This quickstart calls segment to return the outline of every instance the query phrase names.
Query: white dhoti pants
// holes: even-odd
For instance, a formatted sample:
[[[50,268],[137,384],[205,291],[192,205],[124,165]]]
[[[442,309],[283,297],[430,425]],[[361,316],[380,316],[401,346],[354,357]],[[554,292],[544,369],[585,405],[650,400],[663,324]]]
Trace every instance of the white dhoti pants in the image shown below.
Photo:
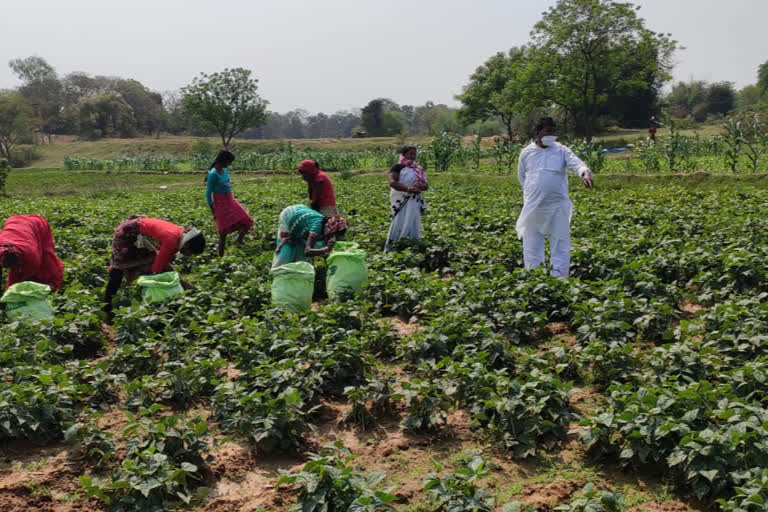
[[[542,234],[534,229],[530,229],[523,237],[523,255],[525,268],[532,269],[545,263],[545,240],[549,238],[550,248],[550,257],[551,275],[555,277],[568,277],[570,264],[570,234],[564,238],[555,238],[551,236]]]

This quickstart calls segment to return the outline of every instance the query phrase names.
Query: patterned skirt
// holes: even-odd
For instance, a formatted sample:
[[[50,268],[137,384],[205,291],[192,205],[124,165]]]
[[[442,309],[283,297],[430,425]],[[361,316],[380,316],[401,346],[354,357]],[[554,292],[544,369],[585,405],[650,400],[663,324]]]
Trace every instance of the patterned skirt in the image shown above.
[[[156,256],[156,252],[146,249],[137,247],[136,243],[140,230],[140,217],[132,216],[129,220],[122,223],[116,228],[113,238],[112,245],[111,267],[117,269],[124,271],[128,282],[132,281],[140,275],[149,273]]]
[[[213,194],[216,227],[220,234],[225,234],[237,231],[245,231],[250,229],[255,223],[243,206],[236,200],[231,193],[217,193]]]

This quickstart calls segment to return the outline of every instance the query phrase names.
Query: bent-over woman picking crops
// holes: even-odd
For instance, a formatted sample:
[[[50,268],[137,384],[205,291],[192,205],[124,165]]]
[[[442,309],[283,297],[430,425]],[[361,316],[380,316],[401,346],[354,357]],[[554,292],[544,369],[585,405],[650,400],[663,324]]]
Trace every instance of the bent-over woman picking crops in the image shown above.
[[[318,212],[304,205],[293,205],[282,210],[279,217],[277,239],[277,246],[272,264],[272,268],[299,261],[307,261],[311,263],[313,258],[317,256],[327,256],[331,251],[336,241],[345,234],[347,227],[346,220],[340,215],[324,216]]]
[[[218,256],[223,256],[225,252],[227,234],[237,231],[239,235],[235,243],[241,244],[245,236],[255,223],[248,213],[234,197],[231,191],[230,173],[227,166],[231,165],[235,158],[234,154],[226,150],[221,150],[212,164],[206,180],[206,200],[214,217],[219,235],[218,244]]]
[[[56,256],[53,236],[49,223],[44,217],[37,215],[18,215],[9,217],[0,231],[0,277],[4,268],[9,269],[6,288],[23,281],[32,281],[50,286],[53,291],[57,291],[62,285],[64,264]]]
[[[110,322],[112,318],[112,299],[119,289],[124,278],[130,283],[142,275],[159,273],[173,270],[171,263],[178,251],[185,256],[202,253],[205,248],[205,240],[203,234],[194,228],[186,229],[165,220],[134,215],[116,228],[112,242],[112,253],[109,279],[105,292],[104,300],[105,304],[104,309]],[[180,283],[186,288],[192,288],[183,278]]]
[[[391,168],[389,178],[390,192],[391,224],[385,247],[385,252],[389,252],[394,242],[402,238],[421,238],[421,217],[426,208],[423,192],[428,189],[428,183],[424,169],[415,162],[416,154],[416,148],[412,146],[406,146],[401,150],[400,162]]]

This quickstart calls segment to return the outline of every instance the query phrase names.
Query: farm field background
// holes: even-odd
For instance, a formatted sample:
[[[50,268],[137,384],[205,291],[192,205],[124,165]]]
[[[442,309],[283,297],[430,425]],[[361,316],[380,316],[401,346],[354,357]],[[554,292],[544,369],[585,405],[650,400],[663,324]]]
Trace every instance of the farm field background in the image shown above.
[[[181,271],[199,289],[163,307],[143,307],[136,286],[121,290],[115,325],[105,329],[98,316],[114,226],[136,212],[200,227],[212,241],[216,229],[204,201],[201,176],[124,174],[88,171],[32,170],[12,172],[0,216],[39,212],[51,221],[59,254],[67,266],[64,289],[53,298],[58,315],[52,325],[4,326],[0,333],[0,501],[9,510],[101,510],[108,500],[120,510],[162,510],[186,500],[199,510],[288,510],[301,496],[290,484],[277,485],[281,470],[299,472],[313,452],[340,441],[357,459],[335,462],[353,472],[383,471],[387,476],[376,486],[398,511],[434,511],[423,481],[431,472],[448,483],[448,473],[480,473],[470,482],[491,493],[497,510],[533,510],[565,505],[576,511],[587,483],[604,493],[590,499],[612,501],[620,493],[624,504],[607,510],[706,510],[720,498],[726,511],[768,497],[768,483],[763,473],[768,457],[765,363],[768,324],[764,306],[768,185],[762,176],[598,177],[597,190],[588,191],[572,183],[574,203],[572,277],[564,281],[521,269],[521,247],[513,227],[523,199],[515,178],[445,173],[432,176],[423,242],[393,254],[382,253],[390,219],[385,174],[334,179],[338,202],[350,225],[348,237],[369,252],[370,283],[358,298],[335,304],[319,297],[312,312],[297,317],[270,308],[269,273],[277,217],[282,207],[303,201],[306,187],[298,178],[233,176],[235,194],[255,218],[254,236],[219,260],[211,246],[202,257],[177,260]]]

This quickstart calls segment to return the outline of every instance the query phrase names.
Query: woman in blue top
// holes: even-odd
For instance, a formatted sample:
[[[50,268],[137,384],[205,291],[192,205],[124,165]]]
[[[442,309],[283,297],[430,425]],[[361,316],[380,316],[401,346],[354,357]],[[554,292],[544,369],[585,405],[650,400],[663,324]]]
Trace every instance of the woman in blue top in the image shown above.
[[[235,243],[240,244],[248,231],[252,228],[254,221],[240,203],[233,198],[228,167],[235,159],[234,154],[226,150],[221,150],[215,159],[207,176],[206,185],[206,199],[214,217],[219,234],[218,251],[219,256],[223,256],[225,251],[227,234],[236,231],[240,233]]]

